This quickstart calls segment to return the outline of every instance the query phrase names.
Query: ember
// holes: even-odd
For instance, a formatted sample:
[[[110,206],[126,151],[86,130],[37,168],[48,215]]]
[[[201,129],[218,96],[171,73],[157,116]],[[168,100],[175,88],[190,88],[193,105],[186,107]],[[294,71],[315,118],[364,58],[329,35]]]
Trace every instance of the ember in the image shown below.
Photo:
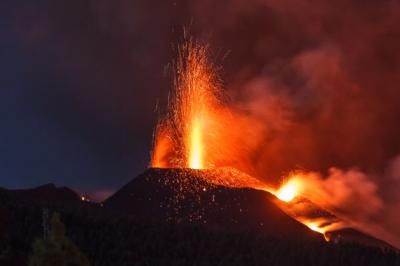
[[[207,47],[198,44],[189,39],[179,50],[174,83],[174,89],[169,103],[167,116],[159,122],[156,132],[154,150],[152,156],[151,167],[171,167],[201,169],[208,168],[214,164],[211,158],[205,159],[203,153],[214,145],[215,135],[218,130],[214,127],[218,125],[219,113],[215,108],[220,107],[217,95],[219,80],[216,74],[216,68],[209,59],[207,53]]]

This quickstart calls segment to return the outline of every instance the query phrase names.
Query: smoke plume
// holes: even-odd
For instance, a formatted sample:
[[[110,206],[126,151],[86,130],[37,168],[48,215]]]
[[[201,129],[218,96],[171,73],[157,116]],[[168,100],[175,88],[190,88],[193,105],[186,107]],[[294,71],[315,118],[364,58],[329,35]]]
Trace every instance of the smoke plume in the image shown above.
[[[400,187],[400,146],[398,117],[400,113],[400,98],[397,94],[400,82],[400,54],[397,48],[400,44],[400,4],[395,1],[321,1],[229,0],[216,5],[213,1],[196,1],[192,8],[197,19],[195,25],[213,43],[213,47],[227,47],[230,51],[224,62],[226,86],[233,96],[233,108],[257,123],[252,135],[258,135],[256,148],[239,153],[237,161],[243,163],[235,166],[271,183],[278,183],[293,170],[299,170],[307,188],[303,193],[308,197],[361,229],[400,247],[400,200],[397,192]]]

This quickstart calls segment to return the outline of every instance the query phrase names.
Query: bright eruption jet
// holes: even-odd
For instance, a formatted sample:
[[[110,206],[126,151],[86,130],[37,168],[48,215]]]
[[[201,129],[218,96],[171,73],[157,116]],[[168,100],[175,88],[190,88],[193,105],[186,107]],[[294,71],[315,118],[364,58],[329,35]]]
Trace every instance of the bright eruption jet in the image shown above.
[[[215,67],[209,59],[207,53],[207,47],[198,44],[190,40],[180,47],[175,67],[174,89],[170,95],[167,115],[158,124],[156,131],[151,167],[167,167],[201,169],[209,168],[215,165],[213,154],[221,154],[216,149],[222,145],[217,145],[224,138],[219,135],[223,123],[221,114],[223,107],[217,98],[219,87],[219,80],[217,76]],[[204,155],[207,151],[207,157]]]
[[[203,167],[203,160],[202,155],[203,157],[202,136],[202,131],[201,122],[199,118],[195,118],[193,122],[191,133],[190,132],[191,142],[189,156],[189,163],[190,161],[189,167],[195,169],[202,169]]]

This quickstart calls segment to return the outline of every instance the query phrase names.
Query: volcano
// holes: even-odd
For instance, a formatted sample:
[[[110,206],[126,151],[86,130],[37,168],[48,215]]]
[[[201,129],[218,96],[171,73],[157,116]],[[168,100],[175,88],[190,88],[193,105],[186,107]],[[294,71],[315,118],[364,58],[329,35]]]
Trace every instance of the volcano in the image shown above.
[[[289,205],[284,204],[272,194],[262,189],[246,188],[246,184],[250,183],[252,187],[257,187],[256,180],[237,170],[228,168],[202,170],[179,168],[150,168],[123,187],[103,203],[105,209],[116,214],[149,221],[162,221],[183,224],[200,224],[210,229],[244,232],[253,232],[283,239],[299,240],[312,239],[323,239],[325,235],[325,240],[358,242],[367,245],[388,248],[388,244],[356,230],[349,228],[328,232],[324,235],[316,232],[295,219],[288,214],[291,210]],[[313,218],[322,218],[333,223],[338,223],[339,219],[306,199],[300,198],[293,203],[307,206],[307,213],[301,214]]]
[[[104,202],[104,207],[122,214],[146,220],[162,220],[167,222],[190,223],[199,223],[218,230],[227,230],[253,231],[286,238],[320,238],[319,234],[313,232],[287,215],[274,203],[276,199],[272,194],[254,189],[242,188],[229,188],[225,186],[212,184],[206,181],[210,176],[210,170],[178,169],[154,169],[149,169],[126,185],[120,190]]]

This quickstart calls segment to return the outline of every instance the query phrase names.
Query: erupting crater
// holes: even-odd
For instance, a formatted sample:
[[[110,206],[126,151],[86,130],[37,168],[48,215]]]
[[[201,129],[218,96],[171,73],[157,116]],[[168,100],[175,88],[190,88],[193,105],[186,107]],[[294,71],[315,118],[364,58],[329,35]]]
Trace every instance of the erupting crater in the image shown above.
[[[141,195],[139,201],[145,200],[144,207],[150,201],[156,204],[154,208],[162,209],[161,214],[151,216],[181,221],[201,221],[205,223],[220,224],[216,220],[230,219],[233,224],[257,224],[257,227],[266,225],[276,227],[282,226],[286,228],[279,233],[293,231],[285,227],[294,222],[301,233],[304,225],[312,232],[322,233],[327,241],[338,239],[332,231],[348,227],[345,222],[301,196],[304,183],[295,176],[289,177],[278,189],[268,186],[259,179],[246,174],[231,167],[232,158],[237,150],[233,148],[237,143],[236,134],[231,133],[236,130],[241,133],[239,120],[224,103],[217,73],[218,69],[208,57],[208,48],[189,39],[178,51],[173,90],[170,96],[166,115],[160,119],[155,130],[153,151],[149,170],[144,173],[142,179],[137,181],[139,187],[144,185],[143,181],[158,185],[154,195],[142,195],[142,191],[134,191],[133,196]],[[252,208],[251,215],[230,217],[234,212],[246,213]],[[108,200],[109,205],[115,205],[119,198],[114,196]],[[223,194],[224,199],[222,205],[215,200]],[[268,205],[268,208],[253,208],[253,205]],[[158,184],[163,184],[167,189],[159,189]],[[124,190],[134,189],[128,184]],[[162,196],[157,201],[152,198]],[[140,210],[146,213],[150,209]],[[232,198],[226,200],[227,195]],[[225,210],[228,205],[230,210]]]

